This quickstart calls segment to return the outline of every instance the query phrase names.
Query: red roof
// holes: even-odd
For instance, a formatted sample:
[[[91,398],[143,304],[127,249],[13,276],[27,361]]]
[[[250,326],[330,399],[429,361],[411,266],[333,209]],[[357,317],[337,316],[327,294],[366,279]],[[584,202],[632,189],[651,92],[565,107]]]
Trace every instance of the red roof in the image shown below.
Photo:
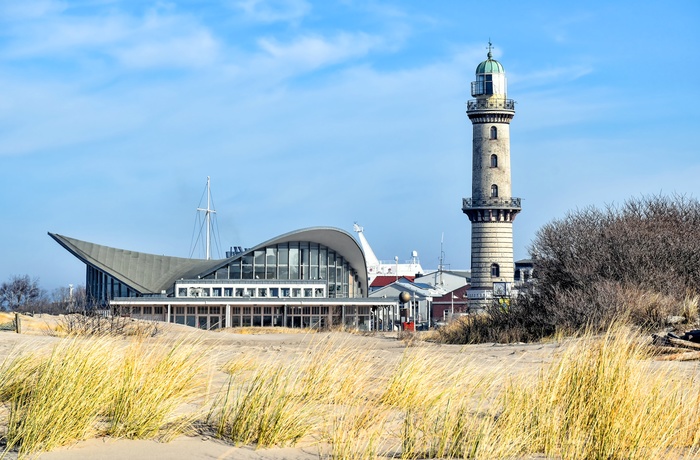
[[[384,287],[393,283],[402,278],[406,279],[411,282],[415,281],[415,276],[401,276],[397,278],[395,275],[383,276],[385,275],[380,275],[375,278],[370,285],[370,287],[376,287],[374,288]]]

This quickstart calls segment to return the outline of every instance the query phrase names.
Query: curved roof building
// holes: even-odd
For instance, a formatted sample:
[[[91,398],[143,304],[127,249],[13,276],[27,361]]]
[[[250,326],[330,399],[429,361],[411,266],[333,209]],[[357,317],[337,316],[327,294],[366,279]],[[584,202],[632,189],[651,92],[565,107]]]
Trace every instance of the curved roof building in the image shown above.
[[[51,237],[86,265],[86,289],[90,300],[97,305],[110,307],[113,313],[186,324],[206,328],[243,325],[260,325],[302,327],[313,326],[329,327],[340,324],[366,329],[380,327],[378,308],[383,319],[380,323],[388,325],[397,302],[367,298],[368,278],[365,257],[360,246],[349,232],[330,227],[314,227],[286,233],[224,259],[214,260],[190,259],[137,252],[100,245],[49,232]]]

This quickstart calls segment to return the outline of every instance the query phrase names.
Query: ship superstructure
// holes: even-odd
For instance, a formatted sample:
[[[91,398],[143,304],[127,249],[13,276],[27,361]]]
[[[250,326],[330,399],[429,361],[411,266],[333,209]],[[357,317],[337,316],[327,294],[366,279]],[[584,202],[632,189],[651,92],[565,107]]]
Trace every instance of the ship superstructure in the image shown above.
[[[365,255],[367,266],[369,285],[377,276],[396,276],[398,278],[405,276],[412,278],[419,274],[423,274],[423,269],[420,264],[417,251],[412,251],[410,260],[400,262],[398,255],[392,260],[379,260],[372,249],[364,234],[364,229],[355,222],[353,229],[358,235],[360,245]]]

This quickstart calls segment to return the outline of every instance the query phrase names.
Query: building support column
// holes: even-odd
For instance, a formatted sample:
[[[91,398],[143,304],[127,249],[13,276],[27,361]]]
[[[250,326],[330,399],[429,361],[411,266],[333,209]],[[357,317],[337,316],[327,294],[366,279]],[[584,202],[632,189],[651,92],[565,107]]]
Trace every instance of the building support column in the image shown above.
[[[225,328],[230,328],[232,323],[231,318],[231,308],[230,304],[226,304],[225,309]]]

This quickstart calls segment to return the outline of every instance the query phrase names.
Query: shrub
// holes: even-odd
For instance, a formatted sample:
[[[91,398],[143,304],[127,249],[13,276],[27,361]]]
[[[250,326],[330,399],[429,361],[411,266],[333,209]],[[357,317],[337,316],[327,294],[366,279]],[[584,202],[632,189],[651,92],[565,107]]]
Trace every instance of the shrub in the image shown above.
[[[56,329],[57,334],[61,335],[76,336],[121,336],[154,337],[160,332],[158,322],[154,321],[135,320],[131,318],[115,316],[105,317],[97,315],[87,315],[76,313],[60,316]]]
[[[529,311],[539,312],[555,325],[576,329],[589,325],[599,329],[621,315],[626,315],[632,323],[647,327],[659,327],[669,314],[682,314],[682,305],[684,297],[695,295],[700,284],[700,202],[680,196],[654,196],[629,200],[620,206],[609,206],[604,210],[590,208],[567,215],[564,219],[549,223],[538,232],[530,250],[534,261],[537,280],[535,288],[527,291],[521,303]]]

